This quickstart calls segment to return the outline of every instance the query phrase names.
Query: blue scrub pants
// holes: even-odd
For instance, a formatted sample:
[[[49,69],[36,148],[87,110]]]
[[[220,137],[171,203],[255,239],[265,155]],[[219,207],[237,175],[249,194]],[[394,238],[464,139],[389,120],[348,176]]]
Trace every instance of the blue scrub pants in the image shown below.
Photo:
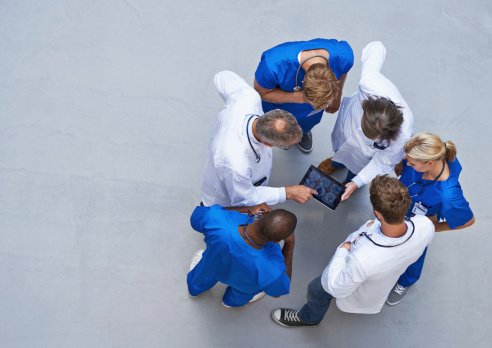
[[[206,291],[212,288],[219,281],[212,278],[206,278],[196,277],[195,270],[201,269],[201,260],[192,271],[190,271],[187,276],[188,292],[193,296],[197,296]],[[240,291],[230,286],[228,286],[224,294],[223,299],[224,304],[231,307],[239,307],[244,305],[248,303],[258,292],[253,294],[248,294]]]
[[[309,132],[314,126],[320,123],[324,110],[321,110],[318,112],[307,117],[310,111],[305,109],[312,109],[311,105],[287,103],[283,104],[271,103],[263,101],[262,102],[263,111],[266,113],[272,110],[279,109],[285,110],[293,114],[301,128],[304,134]],[[304,116],[298,116],[302,114]]]
[[[418,281],[420,277],[422,270],[424,262],[427,249],[428,248],[426,248],[423,253],[416,262],[409,266],[406,271],[402,274],[398,280],[398,284],[402,286],[403,287],[408,287],[412,285]]]
[[[315,324],[321,322],[321,321],[328,310],[330,305],[331,301],[334,297],[323,289],[321,282],[321,275],[310,282],[308,286],[307,293],[307,302],[302,308],[299,313],[299,317],[303,322],[311,324]]]
[[[332,159],[331,163],[334,168],[343,169],[347,167],[343,164],[339,162],[333,161]],[[349,170],[348,171],[345,182],[348,183],[352,181],[352,179],[358,174],[355,174]]]

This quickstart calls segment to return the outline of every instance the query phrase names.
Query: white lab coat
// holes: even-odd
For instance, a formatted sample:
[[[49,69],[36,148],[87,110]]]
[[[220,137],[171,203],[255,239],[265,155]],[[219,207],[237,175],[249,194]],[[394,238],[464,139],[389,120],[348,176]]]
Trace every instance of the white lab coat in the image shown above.
[[[272,164],[272,149],[257,141],[252,133],[252,124],[256,117],[251,118],[248,131],[246,128],[248,119],[253,115],[262,115],[263,113],[260,95],[240,77],[235,73],[228,71],[223,71],[215,75],[214,82],[219,93],[225,104],[222,110],[218,115],[210,134],[208,153],[201,184],[201,193],[202,201],[205,206],[211,206],[217,204],[224,206],[250,206],[265,202],[272,205],[286,201],[285,188],[278,188],[266,187],[271,174]],[[256,157],[248,141],[247,133],[254,148],[261,158],[260,162],[256,163]],[[252,185],[264,177],[268,178],[259,188]]]
[[[338,248],[322,275],[321,282],[324,290],[336,298],[337,307],[344,312],[355,313],[374,314],[380,312],[392,288],[402,273],[421,256],[425,249],[432,241],[435,229],[433,224],[426,216],[416,216],[411,218],[416,228],[412,236],[413,225],[407,221],[407,232],[402,238],[391,238],[381,234],[381,223],[376,219],[373,225],[369,227],[365,224],[357,231],[348,236],[346,240],[351,242],[351,252],[344,248]],[[361,232],[366,232],[373,241],[381,245],[394,246],[387,248],[374,245],[367,237],[359,237]]]
[[[359,90],[350,97],[343,98],[336,123],[332,135],[332,146],[335,153],[332,160],[342,163],[354,173],[359,173],[353,180],[359,186],[370,183],[376,175],[388,174],[392,172],[395,165],[401,161],[404,155],[403,146],[408,139],[413,136],[413,115],[407,104],[394,84],[385,77],[381,72],[386,52],[384,45],[378,41],[369,43],[363,50],[361,59],[362,63],[361,75]],[[363,113],[361,103],[369,95],[388,98],[398,105],[403,107],[402,111],[404,120],[398,138],[390,143],[386,149],[381,150],[370,147],[375,141],[366,137],[361,128],[361,121]]]

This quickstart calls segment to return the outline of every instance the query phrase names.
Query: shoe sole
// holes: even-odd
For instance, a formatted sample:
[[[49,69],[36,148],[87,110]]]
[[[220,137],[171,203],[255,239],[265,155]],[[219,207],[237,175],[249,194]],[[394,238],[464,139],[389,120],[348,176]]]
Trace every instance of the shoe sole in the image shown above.
[[[304,327],[313,328],[318,327],[319,324],[306,326],[290,326],[285,324],[280,321],[274,316],[273,312],[271,312],[271,317],[273,321],[274,321],[278,324],[284,327],[291,328],[297,328]]]
[[[387,300],[386,299],[386,304],[390,305],[388,306],[393,306],[398,304],[403,301],[403,300],[406,296],[405,297],[401,299],[401,300],[397,302],[391,303]]]
[[[297,145],[302,152],[306,153],[310,153],[312,151],[313,147],[310,148],[312,149],[306,149],[300,146],[298,142]]]

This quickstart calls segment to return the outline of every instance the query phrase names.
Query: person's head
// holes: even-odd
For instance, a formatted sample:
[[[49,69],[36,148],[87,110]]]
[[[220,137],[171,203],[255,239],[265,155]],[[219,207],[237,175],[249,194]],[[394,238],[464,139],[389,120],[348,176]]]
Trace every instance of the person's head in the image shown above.
[[[369,139],[376,140],[385,140],[389,143],[398,137],[403,120],[403,114],[401,111],[401,107],[393,103],[390,99],[376,96],[369,96],[362,103],[363,114],[361,122],[361,127],[363,132]]]
[[[272,146],[281,147],[287,147],[302,140],[302,130],[294,116],[285,110],[276,109],[268,112],[262,116],[258,118],[255,129],[262,142]]]
[[[334,98],[338,96],[339,90],[336,76],[330,68],[325,64],[319,63],[315,63],[310,66],[306,72],[303,82],[303,93],[313,106],[317,110],[326,108]]]
[[[439,136],[429,133],[420,133],[409,139],[404,146],[404,150],[406,154],[407,164],[414,168],[417,172],[425,172],[436,162],[440,162],[444,159],[450,162],[456,158],[457,151],[453,142],[448,141],[444,144]]]
[[[378,176],[372,180],[369,190],[371,203],[375,212],[381,215],[376,217],[384,219],[386,223],[394,225],[402,223],[407,212],[411,205],[411,200],[407,188],[397,179],[384,175],[382,176]]]
[[[276,209],[262,216],[257,222],[259,226],[258,230],[258,234],[264,241],[268,242],[270,241],[277,242],[287,238],[293,233],[296,227],[297,221],[296,215],[286,210],[282,209]]]

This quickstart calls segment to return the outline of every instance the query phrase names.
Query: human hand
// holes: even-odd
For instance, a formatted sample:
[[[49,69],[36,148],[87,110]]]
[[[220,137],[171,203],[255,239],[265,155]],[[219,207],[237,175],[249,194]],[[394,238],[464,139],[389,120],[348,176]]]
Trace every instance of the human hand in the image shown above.
[[[358,188],[357,184],[351,181],[345,185],[346,189],[344,193],[341,198],[341,201],[344,201],[348,199]]]
[[[349,252],[351,249],[351,244],[350,242],[347,242],[343,243],[340,247],[340,248],[344,248],[348,250]]]
[[[294,186],[287,187],[285,188],[286,192],[286,197],[287,199],[291,199],[299,203],[303,204],[307,202],[313,198],[312,195],[316,195],[319,193],[318,192],[310,188],[303,185],[296,185]]]
[[[255,215],[263,215],[273,210],[265,203],[261,203],[254,206],[249,207],[248,212],[248,214]]]
[[[403,161],[401,161],[401,162],[397,164],[394,168],[394,173],[395,171],[396,176],[401,176],[401,175],[403,171]]]
[[[332,114],[338,111],[340,107],[341,103],[341,96],[335,98],[328,106],[325,110],[327,112]]]

